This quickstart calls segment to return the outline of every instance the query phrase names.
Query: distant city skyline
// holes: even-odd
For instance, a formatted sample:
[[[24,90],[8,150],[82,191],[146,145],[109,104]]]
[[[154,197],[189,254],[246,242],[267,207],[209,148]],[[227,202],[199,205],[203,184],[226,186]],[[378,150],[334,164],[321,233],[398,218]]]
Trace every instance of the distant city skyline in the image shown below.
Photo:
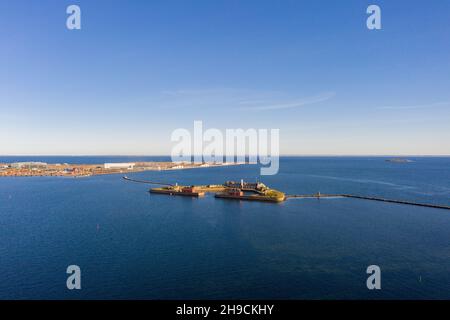
[[[280,129],[280,154],[288,155],[450,155],[450,19],[450,1],[368,1],[352,0],[344,2],[308,1],[180,1],[62,1],[52,0],[36,2],[20,0],[0,2],[0,137],[0,155],[171,155],[171,133],[178,128],[192,130],[194,121],[201,120],[206,128]],[[82,9],[82,30],[68,30],[66,26],[66,7],[75,3]],[[367,8],[371,3],[381,7],[382,30],[367,30]]]

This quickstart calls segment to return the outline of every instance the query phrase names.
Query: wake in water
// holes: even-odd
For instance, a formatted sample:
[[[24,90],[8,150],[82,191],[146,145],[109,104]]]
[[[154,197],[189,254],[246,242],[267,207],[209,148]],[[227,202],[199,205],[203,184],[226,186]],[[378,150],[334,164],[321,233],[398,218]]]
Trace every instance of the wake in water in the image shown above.
[[[316,199],[320,200],[335,199],[342,199],[346,197],[340,196],[332,196],[326,197],[308,196],[301,197],[293,196],[286,196],[286,199]]]
[[[307,176],[319,178],[329,179],[341,181],[346,181],[359,183],[370,184],[376,184],[389,186],[394,187],[398,189],[414,189],[417,187],[405,185],[401,185],[389,182],[379,180],[363,179],[346,178],[333,176],[319,175],[305,174],[305,176]]]

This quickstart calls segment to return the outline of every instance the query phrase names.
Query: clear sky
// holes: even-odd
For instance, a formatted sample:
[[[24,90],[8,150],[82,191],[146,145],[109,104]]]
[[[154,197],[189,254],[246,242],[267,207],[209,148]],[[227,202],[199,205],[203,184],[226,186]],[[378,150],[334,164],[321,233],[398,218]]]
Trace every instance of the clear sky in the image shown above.
[[[46,1],[0,0],[0,154],[82,154],[171,154],[170,133],[177,128],[192,129],[194,120],[202,120],[206,128],[280,128],[281,154],[450,154],[450,0],[414,1],[347,0],[343,1],[293,0],[230,0],[68,1],[62,0]],[[71,4],[80,5],[82,13],[82,30],[66,29],[66,7]],[[368,4],[378,4],[382,11],[382,30],[370,31],[366,26]]]

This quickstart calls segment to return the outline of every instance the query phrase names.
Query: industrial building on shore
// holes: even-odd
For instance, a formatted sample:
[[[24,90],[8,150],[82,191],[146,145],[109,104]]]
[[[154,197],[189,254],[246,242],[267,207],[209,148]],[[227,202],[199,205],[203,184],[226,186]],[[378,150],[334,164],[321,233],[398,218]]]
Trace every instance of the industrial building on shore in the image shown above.
[[[105,163],[104,166],[105,169],[124,169],[133,170],[135,165],[135,163]]]
[[[10,166],[11,168],[18,169],[43,169],[47,168],[48,164],[43,162],[17,162],[15,163],[11,163]]]

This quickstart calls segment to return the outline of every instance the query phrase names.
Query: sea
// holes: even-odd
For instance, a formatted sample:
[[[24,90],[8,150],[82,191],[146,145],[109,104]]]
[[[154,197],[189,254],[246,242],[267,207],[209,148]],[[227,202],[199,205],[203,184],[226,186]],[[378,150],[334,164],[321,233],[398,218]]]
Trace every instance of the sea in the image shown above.
[[[212,195],[196,198],[149,194],[149,185],[124,180],[120,174],[78,178],[60,177],[0,177],[0,299],[450,299],[450,210],[421,207],[348,198],[290,199],[282,203],[270,203],[217,199]],[[126,174],[132,178],[190,185],[199,184],[220,184],[229,180],[259,181],[286,194],[307,194],[314,193],[353,194],[446,205],[450,205],[450,157],[412,157],[409,163],[388,162],[386,157],[281,157],[279,174],[260,177],[260,165],[244,165],[165,171],[151,171]],[[94,163],[148,161],[168,161],[169,157],[0,157],[0,162],[37,161],[52,163]],[[69,290],[66,285],[69,265],[80,266],[81,290]],[[373,265],[380,267],[380,289],[369,290],[367,268]]]

